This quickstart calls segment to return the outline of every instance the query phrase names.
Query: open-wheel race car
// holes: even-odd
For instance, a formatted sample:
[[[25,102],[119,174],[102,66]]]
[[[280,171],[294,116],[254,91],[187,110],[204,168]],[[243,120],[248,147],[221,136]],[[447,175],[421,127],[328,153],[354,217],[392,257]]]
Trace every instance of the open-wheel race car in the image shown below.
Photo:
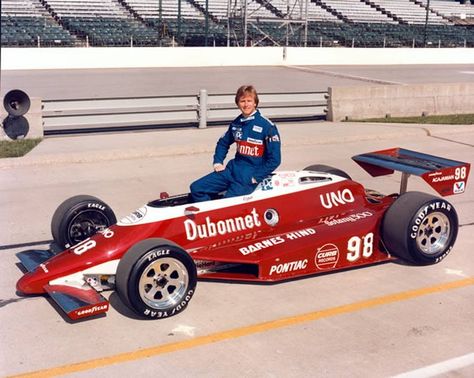
[[[165,318],[179,313],[186,308],[194,293],[198,279],[274,282],[386,261],[397,258],[413,264],[427,265],[439,262],[449,254],[455,242],[458,229],[458,219],[454,207],[444,198],[421,192],[406,191],[408,175],[419,175],[443,197],[465,191],[471,164],[397,148],[353,156],[353,160],[374,177],[402,171],[399,193],[387,195],[365,188],[341,170],[323,165],[315,165],[299,171],[280,171],[265,179],[252,194],[233,198],[217,198],[206,202],[192,203],[189,194],[169,196],[162,192],[161,198],[145,205],[117,222],[113,211],[106,203],[92,196],[75,196],[62,203],[53,215],[51,227],[54,243],[60,250],[30,250],[16,254],[27,271],[17,283],[17,291],[23,294],[49,294],[72,320],[105,313],[110,305],[100,292],[114,288],[123,302],[140,316],[146,318]]]

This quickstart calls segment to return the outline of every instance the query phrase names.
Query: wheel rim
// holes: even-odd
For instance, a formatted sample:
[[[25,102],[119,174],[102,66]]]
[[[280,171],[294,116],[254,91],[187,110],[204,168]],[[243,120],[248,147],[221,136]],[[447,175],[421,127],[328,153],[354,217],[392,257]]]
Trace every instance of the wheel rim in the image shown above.
[[[110,226],[110,221],[108,217],[100,211],[92,210],[87,210],[78,213],[74,217],[69,224],[67,236],[70,244],[73,245],[82,241],[100,231]]]
[[[417,233],[416,242],[419,249],[424,253],[428,255],[435,255],[445,250],[448,242],[451,229],[449,219],[445,214],[439,212],[435,212],[426,216],[420,225]]]
[[[189,276],[185,265],[179,260],[172,258],[161,258],[148,265],[141,275],[139,282],[139,295],[145,304],[155,309],[162,310],[173,306],[180,301],[185,294],[189,283]]]

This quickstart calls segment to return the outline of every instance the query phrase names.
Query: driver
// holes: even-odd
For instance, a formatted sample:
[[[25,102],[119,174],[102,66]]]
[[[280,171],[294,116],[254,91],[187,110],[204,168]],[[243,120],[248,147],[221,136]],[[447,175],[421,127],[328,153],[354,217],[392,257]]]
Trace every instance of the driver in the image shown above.
[[[259,101],[257,93],[254,87],[250,85],[244,85],[238,89],[235,98],[235,102],[241,113],[230,125],[222,137],[217,141],[213,161],[214,171],[192,183],[190,187],[192,199],[195,202],[210,200],[214,195],[226,190],[225,198],[249,194],[254,191],[259,182],[272,173],[281,164],[281,146],[280,137],[276,126],[268,119],[263,116],[257,108]],[[224,167],[224,161],[227,155],[229,148],[235,142],[237,146],[235,157]]]

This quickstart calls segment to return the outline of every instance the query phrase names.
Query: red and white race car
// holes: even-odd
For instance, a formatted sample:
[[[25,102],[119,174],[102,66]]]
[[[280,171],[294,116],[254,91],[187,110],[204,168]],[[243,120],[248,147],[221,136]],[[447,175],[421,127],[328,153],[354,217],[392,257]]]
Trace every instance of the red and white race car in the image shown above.
[[[353,160],[375,177],[402,171],[400,193],[386,195],[365,188],[339,169],[316,164],[300,171],[278,171],[260,184],[252,194],[233,198],[217,198],[208,202],[191,203],[188,194],[169,197],[165,194],[117,222],[114,213],[103,201],[91,196],[77,196],[69,199],[59,206],[52,219],[52,232],[55,243],[62,252],[55,253],[50,250],[31,250],[16,254],[27,271],[17,283],[17,291],[23,294],[49,294],[72,320],[105,313],[110,305],[101,294],[102,290],[116,289],[123,302],[141,316],[147,318],[163,318],[175,315],[184,310],[195,292],[197,279],[236,281],[281,281],[298,277],[372,264],[397,258],[416,264],[434,264],[445,258],[453,247],[458,232],[458,219],[454,207],[443,198],[420,192],[406,192],[407,178],[412,174],[420,176],[442,196],[463,193],[466,187],[470,164],[397,148],[353,156]]]

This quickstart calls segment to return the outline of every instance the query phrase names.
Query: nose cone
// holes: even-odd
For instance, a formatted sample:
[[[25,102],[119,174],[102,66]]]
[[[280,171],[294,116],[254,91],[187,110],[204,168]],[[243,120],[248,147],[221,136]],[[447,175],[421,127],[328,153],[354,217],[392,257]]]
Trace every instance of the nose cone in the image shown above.
[[[41,294],[45,293],[44,287],[46,284],[45,280],[40,278],[35,272],[26,273],[17,283],[16,286],[17,291],[24,294]]]

